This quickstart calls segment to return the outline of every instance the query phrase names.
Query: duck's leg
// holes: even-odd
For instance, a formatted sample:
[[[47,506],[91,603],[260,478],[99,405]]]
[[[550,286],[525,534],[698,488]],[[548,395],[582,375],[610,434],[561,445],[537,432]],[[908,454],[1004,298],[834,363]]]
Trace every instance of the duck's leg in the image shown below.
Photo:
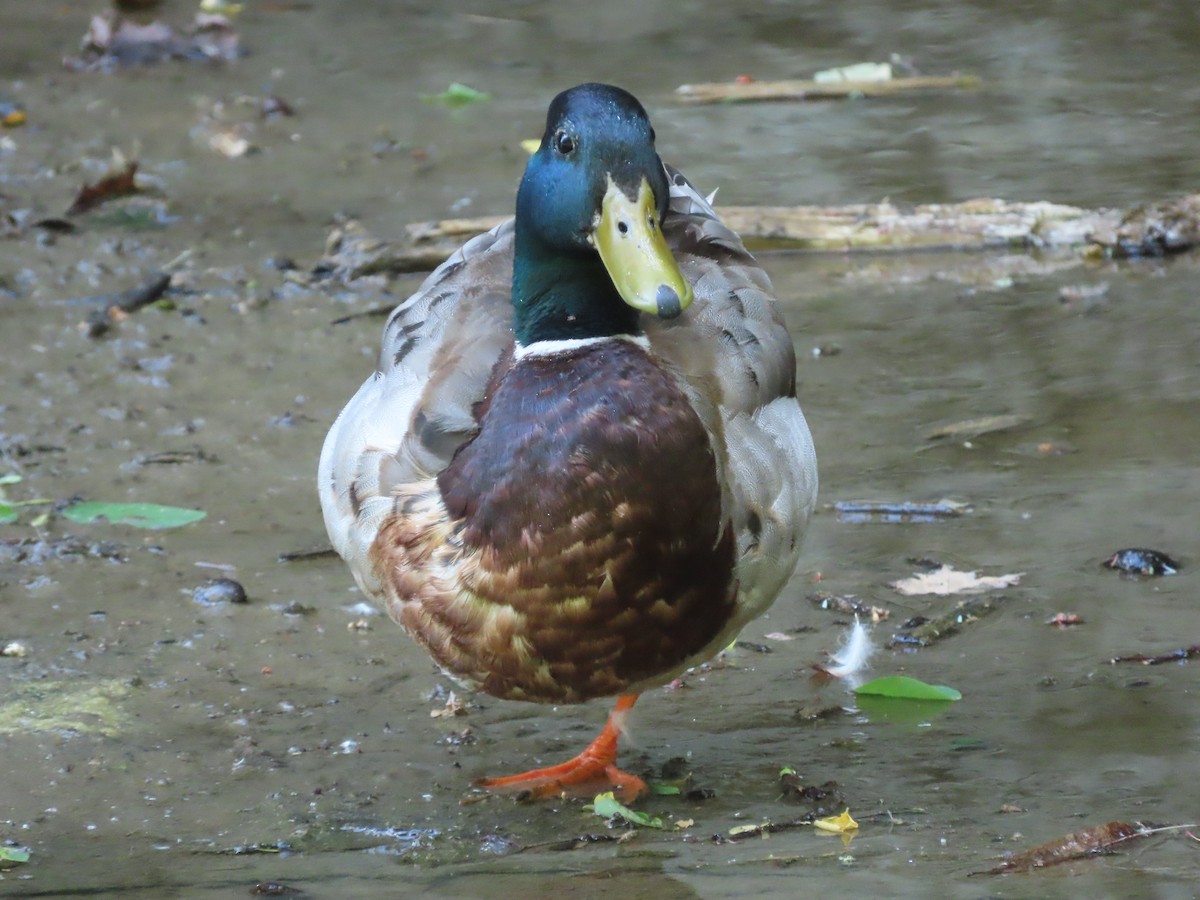
[[[478,779],[474,785],[492,790],[517,792],[534,799],[555,797],[565,793],[582,796],[590,796],[598,790],[612,789],[619,799],[628,803],[647,792],[647,785],[641,778],[617,769],[616,762],[618,739],[626,713],[635,705],[639,695],[620,695],[600,735],[576,757],[564,763],[511,776]]]

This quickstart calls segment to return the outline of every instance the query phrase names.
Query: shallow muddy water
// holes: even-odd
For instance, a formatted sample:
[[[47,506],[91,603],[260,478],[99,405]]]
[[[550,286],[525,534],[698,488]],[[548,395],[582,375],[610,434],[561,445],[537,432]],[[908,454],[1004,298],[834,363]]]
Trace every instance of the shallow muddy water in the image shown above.
[[[2,876],[9,896],[246,896],[257,882],[278,881],[317,896],[576,896],[1195,897],[1200,849],[1178,832],[1136,841],[1119,854],[1022,875],[967,877],[1001,857],[1109,820],[1176,824],[1200,821],[1198,665],[1110,666],[1113,655],[1164,652],[1200,643],[1195,575],[1200,431],[1200,272],[1195,255],[1119,264],[998,255],[920,254],[901,258],[763,254],[796,337],[801,395],[821,457],[822,505],[791,588],[720,662],[639,703],[622,761],[652,774],[679,756],[709,799],[651,798],[667,829],[561,850],[556,841],[616,833],[579,803],[463,802],[473,777],[569,756],[601,726],[605,707],[547,708],[470,697],[465,717],[432,717],[450,686],[399,629],[362,611],[345,566],[331,557],[280,563],[279,555],[324,545],[313,472],[327,426],[373,364],[381,319],[332,320],[405,297],[417,276],[333,288],[294,281],[279,263],[316,264],[335,213],[350,213],[385,239],[407,222],[508,211],[523,162],[519,140],[538,135],[549,97],[583,79],[615,80],[639,94],[654,118],[663,155],[728,204],[956,201],[981,196],[1119,207],[1200,189],[1200,22],[1192,4],[957,4],[934,10],[915,3],[725,5],[697,3],[479,5],[453,14],[437,4],[271,6],[251,0],[237,24],[249,56],[224,68],[178,63],[109,75],[64,73],[92,9],[0,1],[0,99],[24,103],[29,123],[0,133],[0,214],[59,216],[120,146],[165,203],[162,227],[135,229],[99,210],[70,235],[0,237],[0,475],[19,473],[8,499],[147,501],[207,510],[205,521],[169,532],[73,523],[33,505],[0,531],[0,645],[19,641],[26,653],[0,659],[0,838],[31,849],[30,862]],[[870,674],[902,673],[961,690],[963,700],[907,721],[864,707],[841,684],[813,681],[810,669],[841,641],[847,616],[819,609],[809,594],[853,595],[892,612],[874,631],[883,644],[907,618],[944,612],[956,598],[903,597],[889,587],[924,557],[991,575],[1024,573],[991,614],[924,650],[881,649]],[[687,81],[790,77],[898,52],[929,72],[972,71],[985,81],[981,91],[803,105],[680,107],[670,92]],[[834,779],[861,828],[849,845],[804,827],[729,843],[711,839],[744,824],[789,821],[808,809],[779,798],[783,765],[815,785]],[[186,251],[171,309],[146,308],[95,341],[79,333],[86,297],[126,290]],[[257,155],[227,160],[205,146],[205,116],[251,120],[238,96],[280,94],[298,115],[256,124]],[[831,506],[843,500],[936,501],[967,503],[964,516],[929,524],[844,521]],[[1124,546],[1158,547],[1185,565],[1174,577],[1131,579],[1099,567],[1102,559]],[[455,111],[421,102],[457,80],[492,92],[491,102]],[[192,589],[218,574],[241,581],[250,603],[198,605]],[[1010,427],[929,440],[935,428],[1002,415]],[[1085,624],[1061,630],[1045,624],[1057,611],[1077,613]],[[812,722],[803,713],[832,705],[847,711]],[[165,16],[180,23],[192,7],[168,1]]]

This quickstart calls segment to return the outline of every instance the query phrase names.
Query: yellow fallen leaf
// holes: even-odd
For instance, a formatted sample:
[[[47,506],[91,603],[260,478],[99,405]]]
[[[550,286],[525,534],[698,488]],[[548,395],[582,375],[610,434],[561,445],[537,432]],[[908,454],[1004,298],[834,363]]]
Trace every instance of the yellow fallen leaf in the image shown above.
[[[520,141],[520,146],[527,154],[532,155],[539,149],[541,143],[540,139],[527,139]]]
[[[675,827],[679,830],[684,830],[690,828],[695,824],[695,819],[680,819],[675,821]]]
[[[837,816],[818,819],[813,822],[814,827],[820,830],[838,834],[844,834],[858,829],[858,823],[850,817],[848,807],[843,813]]]

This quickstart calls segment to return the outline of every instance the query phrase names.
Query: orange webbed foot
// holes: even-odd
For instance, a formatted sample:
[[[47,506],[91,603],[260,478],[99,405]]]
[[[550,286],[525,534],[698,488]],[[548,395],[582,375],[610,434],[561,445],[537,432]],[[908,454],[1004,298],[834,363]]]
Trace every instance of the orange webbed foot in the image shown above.
[[[616,765],[617,744],[624,714],[636,703],[637,695],[627,695],[619,698],[616,705],[600,735],[581,753],[567,762],[514,775],[479,779],[474,785],[493,791],[515,793],[522,799],[546,799],[564,795],[589,797],[609,789],[623,802],[631,802],[647,792],[647,785],[641,778],[621,770]]]

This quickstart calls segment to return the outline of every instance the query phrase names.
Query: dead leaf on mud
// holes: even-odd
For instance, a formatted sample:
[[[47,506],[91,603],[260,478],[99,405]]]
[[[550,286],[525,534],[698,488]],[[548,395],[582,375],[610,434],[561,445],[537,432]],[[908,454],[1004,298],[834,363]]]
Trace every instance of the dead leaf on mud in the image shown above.
[[[1112,853],[1118,845],[1137,838],[1164,831],[1196,827],[1191,825],[1168,826],[1161,828],[1146,825],[1139,822],[1130,823],[1114,821],[1105,824],[1084,829],[1016,854],[1011,855],[998,865],[990,869],[971,872],[970,875],[1003,874],[1014,872],[1030,872],[1037,869],[1062,863]]]
[[[123,157],[118,154],[114,160],[114,168],[97,182],[84,186],[66,212],[68,216],[80,215],[112,199],[137,193],[136,176],[139,164],[136,160],[125,162]]]
[[[975,571],[966,572],[956,570],[950,566],[943,566],[935,570],[918,574],[891,583],[891,587],[906,596],[929,594],[942,595],[979,593],[990,590],[1000,589],[1017,585],[1024,573],[1016,573],[999,576],[978,576]]]

